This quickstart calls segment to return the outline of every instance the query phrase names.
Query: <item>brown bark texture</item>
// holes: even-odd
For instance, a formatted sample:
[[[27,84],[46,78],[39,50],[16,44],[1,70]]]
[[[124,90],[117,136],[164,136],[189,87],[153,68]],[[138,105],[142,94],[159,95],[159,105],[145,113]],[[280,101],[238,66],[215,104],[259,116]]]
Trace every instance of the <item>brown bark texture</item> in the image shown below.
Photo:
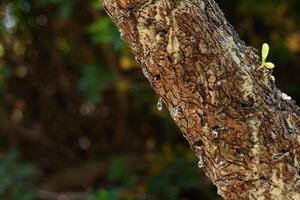
[[[142,67],[144,74],[157,94],[161,97],[171,115],[199,159],[199,167],[203,167],[204,172],[218,188],[218,193],[225,199],[259,199],[300,200],[300,110],[289,97],[276,88],[274,78],[269,70],[261,65],[261,60],[254,48],[246,46],[239,38],[232,26],[226,20],[222,12],[214,0],[103,0],[104,7],[107,12],[119,29],[123,38],[132,50]]]

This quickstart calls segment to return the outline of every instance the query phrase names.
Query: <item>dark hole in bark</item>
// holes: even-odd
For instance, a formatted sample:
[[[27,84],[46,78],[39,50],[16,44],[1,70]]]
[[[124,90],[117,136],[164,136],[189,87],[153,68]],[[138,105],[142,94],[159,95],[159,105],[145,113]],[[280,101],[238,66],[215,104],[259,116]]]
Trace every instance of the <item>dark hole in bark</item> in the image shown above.
[[[264,180],[268,180],[268,178],[264,176],[260,176],[259,179]]]
[[[142,21],[143,26],[148,27],[150,24],[150,20],[145,18],[144,17],[143,23]]]
[[[155,81],[159,81],[161,79],[160,75],[155,75],[154,78]]]
[[[242,154],[242,150],[238,148],[234,150],[236,151],[235,152],[236,156],[241,156]]]
[[[216,125],[212,127],[212,130],[219,131],[221,127],[218,125]]]
[[[196,141],[193,145],[193,147],[202,147],[204,145],[202,141],[200,140],[198,141]]]
[[[294,129],[289,127],[288,130],[288,134],[292,135],[293,133],[294,135]]]
[[[287,162],[292,165],[294,164],[293,160],[290,156],[287,158]]]
[[[162,37],[166,35],[168,32],[167,30],[162,27],[156,27],[156,29],[155,29],[157,34],[158,34]]]
[[[134,7],[134,5],[130,4],[128,6],[128,12],[129,12],[133,11]]]
[[[165,36],[167,32],[163,31],[158,33],[160,37],[164,37]]]
[[[207,123],[207,119],[205,115],[199,115],[201,120],[201,125],[203,126]]]
[[[202,84],[198,84],[197,89],[197,90],[202,97],[203,98],[207,97],[206,96],[205,91],[205,86]]]
[[[251,102],[239,101],[235,102],[237,103],[239,107],[243,108],[252,107],[253,106]]]

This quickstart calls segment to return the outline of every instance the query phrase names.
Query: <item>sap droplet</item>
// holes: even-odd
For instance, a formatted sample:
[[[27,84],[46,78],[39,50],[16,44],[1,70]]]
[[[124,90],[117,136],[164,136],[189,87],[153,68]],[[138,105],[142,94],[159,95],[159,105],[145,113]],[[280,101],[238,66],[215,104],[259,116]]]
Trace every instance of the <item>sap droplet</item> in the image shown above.
[[[149,79],[150,75],[147,69],[144,67],[142,70],[143,73],[146,78]]]
[[[120,36],[123,41],[124,39],[124,34],[123,30],[120,30]]]
[[[270,78],[274,83],[275,81],[275,77],[271,75]]]
[[[221,81],[217,81],[216,84],[217,86],[221,86],[222,84],[222,82]]]
[[[215,140],[216,139],[219,137],[219,132],[217,130],[213,130],[212,132],[212,136]]]
[[[159,98],[157,103],[157,107],[158,111],[161,111],[163,107],[163,105],[162,98]]]
[[[193,35],[192,37],[191,35],[190,40],[192,43],[196,43],[197,41],[195,37]]]
[[[198,168],[203,168],[204,166],[203,157],[202,159],[202,154],[199,155]]]
[[[175,107],[173,110],[172,108],[171,115],[173,118],[174,119],[178,117],[178,116],[182,114],[182,112],[183,112],[181,107],[179,106]]]
[[[284,93],[282,93],[281,96],[282,99],[285,100],[291,100],[292,98],[286,94]]]

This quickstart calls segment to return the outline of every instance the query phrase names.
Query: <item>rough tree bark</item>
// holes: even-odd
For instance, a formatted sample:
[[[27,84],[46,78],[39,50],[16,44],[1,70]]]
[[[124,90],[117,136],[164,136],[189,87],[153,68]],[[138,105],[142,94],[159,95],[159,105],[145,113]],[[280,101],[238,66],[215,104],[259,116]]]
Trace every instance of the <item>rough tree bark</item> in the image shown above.
[[[300,200],[300,109],[296,106],[294,101],[290,99],[276,87],[270,70],[263,67],[255,49],[247,46],[241,41],[231,25],[227,22],[217,4],[212,0],[103,0],[104,7],[119,29],[123,38],[130,47],[142,66],[144,74],[155,91],[162,99],[183,134],[200,160],[199,165],[203,164],[203,168],[206,174],[218,188],[218,193],[225,199],[286,199]]]

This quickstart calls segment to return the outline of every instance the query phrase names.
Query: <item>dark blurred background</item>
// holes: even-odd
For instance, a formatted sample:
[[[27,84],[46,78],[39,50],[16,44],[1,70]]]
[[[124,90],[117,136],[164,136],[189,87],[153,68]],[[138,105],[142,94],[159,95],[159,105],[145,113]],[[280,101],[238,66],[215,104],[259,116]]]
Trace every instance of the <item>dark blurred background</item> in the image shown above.
[[[216,190],[197,167],[197,159],[165,110],[159,112],[156,108],[157,97],[151,89],[129,49],[120,39],[120,34],[106,15],[98,0],[0,0],[0,172],[0,200],[32,200],[36,199],[55,200],[128,200],[141,199],[188,200],[203,199],[208,200],[219,199]],[[248,44],[260,49],[262,43],[268,42],[271,48],[269,59],[277,65],[274,71],[278,87],[299,102],[300,98],[299,82],[300,62],[300,0],[226,0],[219,3],[229,21],[235,26],[242,39]]]

